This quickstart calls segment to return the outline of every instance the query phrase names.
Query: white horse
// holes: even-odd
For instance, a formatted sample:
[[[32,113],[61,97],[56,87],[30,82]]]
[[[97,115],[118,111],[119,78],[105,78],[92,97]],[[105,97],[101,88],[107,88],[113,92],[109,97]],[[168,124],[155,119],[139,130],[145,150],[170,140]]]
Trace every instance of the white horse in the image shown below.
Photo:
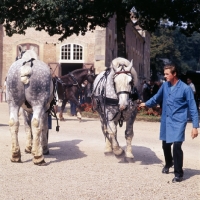
[[[20,106],[22,107],[28,112],[24,112],[25,116],[25,120],[26,142],[25,152],[34,154],[33,160],[34,164],[41,165],[45,163],[43,154],[48,154],[49,151],[48,146],[47,136],[46,136],[48,128],[47,120],[48,116],[47,111],[53,98],[53,85],[51,76],[50,69],[45,63],[39,60],[36,53],[33,49],[22,52],[21,47],[20,49],[22,57],[13,63],[9,69],[7,76],[7,95],[7,100],[9,107],[9,125],[12,139],[11,156],[11,162],[21,162],[21,156],[19,144],[18,140],[19,118],[18,119]],[[30,117],[30,113],[32,113],[32,118]]]
[[[125,136],[127,145],[126,147],[125,156],[129,162],[133,159],[132,147],[131,144],[134,133],[133,132],[133,124],[136,117],[137,111],[137,95],[133,94],[134,89],[137,85],[137,74],[135,70],[132,65],[132,61],[130,62],[126,59],[118,57],[112,61],[110,68],[105,71],[100,73],[96,78],[93,85],[93,92],[92,96],[93,104],[93,108],[99,113],[100,117],[102,130],[105,136],[106,142],[105,150],[105,154],[113,153],[117,156],[123,155],[124,151],[119,145],[117,139],[117,123],[122,127],[123,121],[126,121],[126,127]]]

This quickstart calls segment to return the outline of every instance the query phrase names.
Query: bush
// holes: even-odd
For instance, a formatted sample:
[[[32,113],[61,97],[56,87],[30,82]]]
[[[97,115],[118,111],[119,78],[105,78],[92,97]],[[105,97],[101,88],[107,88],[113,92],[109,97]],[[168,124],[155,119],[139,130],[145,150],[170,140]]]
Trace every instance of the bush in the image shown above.
[[[161,116],[162,110],[160,107],[156,106],[151,108],[145,107],[140,107],[136,108],[138,109],[138,114],[143,115],[148,115],[157,116]]]

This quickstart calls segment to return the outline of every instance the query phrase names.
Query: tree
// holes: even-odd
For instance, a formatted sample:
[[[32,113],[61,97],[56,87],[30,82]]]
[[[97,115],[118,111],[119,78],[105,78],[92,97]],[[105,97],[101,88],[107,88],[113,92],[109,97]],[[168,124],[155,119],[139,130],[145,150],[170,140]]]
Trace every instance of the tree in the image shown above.
[[[195,32],[189,37],[180,32],[179,27],[174,30],[170,30],[168,26],[166,27],[161,27],[156,30],[152,35],[151,40],[151,64],[152,78],[156,80],[157,72],[158,72],[162,73],[164,64],[163,61],[164,59],[168,59],[169,61],[174,63],[179,67],[179,71],[182,73],[186,73],[187,70],[198,70],[200,59],[199,61],[200,55],[200,33]]]
[[[200,32],[200,7],[199,0],[122,0],[50,0],[46,1],[42,0],[0,0],[0,23],[4,25],[7,35],[11,36],[16,33],[20,34],[24,34],[26,29],[29,27],[35,27],[36,30],[45,30],[49,35],[60,34],[60,41],[75,33],[84,35],[89,30],[94,30],[97,26],[106,27],[109,22],[110,17],[116,14],[117,20],[117,30],[118,56],[126,57],[125,39],[125,29],[126,25],[130,20],[130,9],[134,10],[133,18],[137,18],[137,24],[141,26],[145,30],[152,32],[156,30],[160,23],[160,19],[168,19],[174,24],[170,27],[183,26],[185,22],[188,25],[181,29],[186,34],[191,34],[195,31]]]
[[[176,47],[174,42],[174,38],[172,37],[173,31],[166,28],[160,28],[156,30],[154,34],[152,34],[151,41],[151,48],[150,52],[151,52],[150,56],[151,62],[151,67],[150,65],[152,75],[151,79],[156,79],[157,77],[157,72],[161,73],[162,74],[163,72],[164,60],[168,59],[169,60],[179,65],[180,61],[180,53],[178,49]]]

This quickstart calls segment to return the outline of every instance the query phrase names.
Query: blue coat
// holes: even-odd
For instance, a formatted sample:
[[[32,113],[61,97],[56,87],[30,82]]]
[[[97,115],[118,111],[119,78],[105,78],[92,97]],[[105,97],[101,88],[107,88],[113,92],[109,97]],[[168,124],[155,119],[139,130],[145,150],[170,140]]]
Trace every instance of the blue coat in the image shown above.
[[[155,95],[144,104],[148,107],[152,107],[163,101],[160,131],[160,140],[166,141],[167,143],[180,142],[184,141],[185,139],[185,130],[187,122],[187,112],[189,108],[191,115],[194,129],[199,127],[199,124],[198,113],[194,97],[194,95],[192,90],[191,87],[190,87],[180,80],[176,83],[176,84],[172,91],[171,90],[171,84],[172,83],[168,82],[163,83],[161,87]]]

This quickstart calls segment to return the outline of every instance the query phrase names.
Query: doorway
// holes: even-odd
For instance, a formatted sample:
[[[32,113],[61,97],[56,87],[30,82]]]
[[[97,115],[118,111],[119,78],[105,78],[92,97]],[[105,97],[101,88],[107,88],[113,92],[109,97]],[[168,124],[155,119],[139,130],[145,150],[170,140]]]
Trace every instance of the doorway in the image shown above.
[[[74,70],[83,68],[83,63],[61,63],[61,76],[62,76],[69,73],[70,72],[74,71]]]

